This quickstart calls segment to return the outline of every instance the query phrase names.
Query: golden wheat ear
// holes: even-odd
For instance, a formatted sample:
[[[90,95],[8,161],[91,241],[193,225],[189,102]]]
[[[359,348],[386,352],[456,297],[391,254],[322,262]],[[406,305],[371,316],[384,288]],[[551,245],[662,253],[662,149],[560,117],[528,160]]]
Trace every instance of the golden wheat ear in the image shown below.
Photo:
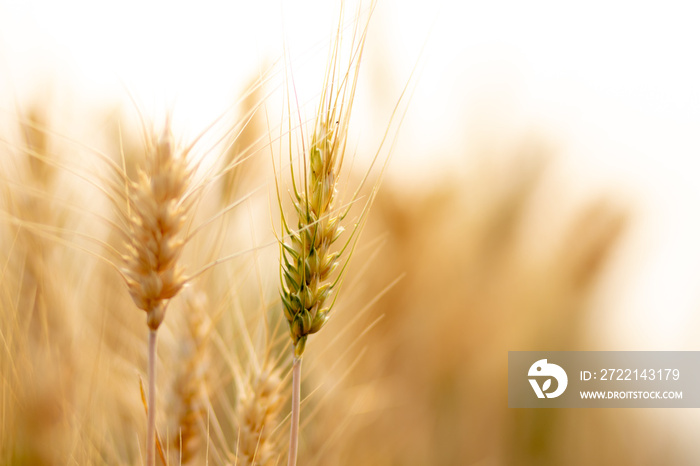
[[[123,190],[110,198],[117,202],[126,199],[126,205],[118,204],[114,206],[121,215],[125,252],[122,256],[121,272],[134,303],[146,313],[149,331],[148,354],[148,405],[147,466],[155,466],[155,392],[156,332],[163,321],[167,304],[182,288],[186,281],[183,268],[178,262],[186,242],[186,224],[196,199],[193,193],[193,169],[188,158],[191,147],[182,149],[177,145],[167,120],[161,134],[147,134],[145,156],[134,180],[127,179],[126,174],[121,172],[114,186],[123,185]]]
[[[61,193],[62,174],[56,167],[66,156],[65,148],[50,135],[50,108],[45,102],[38,101],[23,108],[17,107],[17,124],[7,125],[0,135],[0,254],[3,264],[0,274],[0,339],[2,343],[0,396],[3,400],[0,415],[0,464],[51,464],[68,455],[68,447],[80,430],[69,421],[78,404],[73,401],[78,389],[74,381],[80,377],[80,359],[75,357],[74,338],[77,314],[67,291],[79,286],[72,280],[73,262],[47,231],[64,233],[77,220],[56,199]]]
[[[150,329],[157,330],[164,317],[165,303],[179,292],[185,281],[182,267],[176,264],[184,246],[184,229],[193,201],[186,196],[191,185],[192,173],[185,153],[177,154],[172,132],[167,126],[160,136],[149,141],[145,164],[139,171],[138,179],[127,186],[128,208],[126,219],[128,235],[123,270],[131,297],[136,305],[147,313],[147,321]]]
[[[209,342],[212,324],[206,312],[207,298],[203,292],[197,292],[188,288],[185,292],[183,319],[177,331],[173,352],[176,357],[172,387],[168,413],[173,426],[167,448],[175,454],[176,464],[194,464],[206,442],[201,426],[205,425],[208,403],[207,389],[210,376],[210,349]]]
[[[264,363],[263,365],[252,369],[237,402],[237,412],[239,431],[238,449],[236,453],[236,458],[241,466],[270,466],[275,464],[279,454],[278,447],[278,442],[274,435],[284,400],[281,390],[283,385],[280,370],[270,363]]]

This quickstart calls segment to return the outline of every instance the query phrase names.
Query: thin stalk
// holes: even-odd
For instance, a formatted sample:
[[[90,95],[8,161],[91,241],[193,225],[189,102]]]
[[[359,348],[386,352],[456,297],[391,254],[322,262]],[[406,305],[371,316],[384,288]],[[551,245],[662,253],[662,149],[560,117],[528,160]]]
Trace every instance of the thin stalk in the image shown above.
[[[147,466],[155,466],[155,440],[156,386],[155,380],[156,378],[156,341],[157,331],[149,328],[148,357],[148,415],[147,438]]]
[[[302,360],[301,357],[294,357],[293,363],[292,380],[292,396],[291,417],[290,440],[288,463],[288,466],[296,466],[298,445],[299,423],[300,416],[301,364]]]

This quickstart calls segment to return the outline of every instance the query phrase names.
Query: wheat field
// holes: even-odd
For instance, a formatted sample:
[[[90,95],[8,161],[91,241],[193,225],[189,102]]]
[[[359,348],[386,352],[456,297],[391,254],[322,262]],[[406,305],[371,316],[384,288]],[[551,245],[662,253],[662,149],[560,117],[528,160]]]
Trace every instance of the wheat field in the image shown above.
[[[611,181],[571,169],[571,151],[554,127],[517,122],[502,99],[510,90],[508,82],[489,83],[480,100],[459,100],[459,91],[450,90],[459,105],[471,104],[469,114],[439,113],[440,87],[457,86],[460,54],[451,49],[448,66],[435,57],[446,32],[437,21],[402,37],[399,22],[426,13],[418,6],[346,1],[285,6],[240,6],[240,16],[222,17],[219,2],[162,13],[163,5],[125,6],[126,12],[92,12],[93,28],[110,31],[162,16],[171,23],[151,43],[135,32],[160,68],[116,53],[106,42],[79,40],[117,82],[109,96],[78,83],[97,79],[97,69],[75,74],[13,59],[32,47],[2,45],[0,116],[0,465],[484,465],[695,464],[694,413],[622,409],[510,410],[507,405],[507,351],[516,350],[648,349],[635,340],[656,318],[614,311],[636,287],[631,269],[645,267],[639,243],[648,220],[645,199],[620,189],[629,178]],[[247,40],[222,44],[230,57],[215,49],[188,50],[186,44],[198,40],[188,26],[241,29]],[[650,339],[654,350],[694,349],[681,336],[694,317],[658,331],[677,346]],[[0,7],[14,22],[5,29],[11,35],[26,17],[50,31],[44,16],[7,4]],[[618,340],[608,338],[616,322],[630,331]],[[118,65],[130,60],[149,78]],[[235,69],[236,83],[225,83],[230,65]],[[169,48],[161,41],[188,36]],[[262,38],[267,27],[281,34]],[[61,16],[78,12],[67,5]],[[683,219],[693,232],[692,216]]]

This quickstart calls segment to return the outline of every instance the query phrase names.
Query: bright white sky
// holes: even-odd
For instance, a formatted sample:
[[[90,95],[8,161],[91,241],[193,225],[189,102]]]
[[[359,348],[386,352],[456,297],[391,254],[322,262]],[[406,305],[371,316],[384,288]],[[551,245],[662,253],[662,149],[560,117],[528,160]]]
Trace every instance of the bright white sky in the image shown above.
[[[432,167],[462,166],[458,148],[486,134],[509,139],[534,128],[554,137],[563,154],[561,172],[570,178],[572,189],[618,185],[638,204],[640,225],[619,267],[608,287],[615,288],[600,304],[602,335],[614,342],[621,331],[630,336],[616,348],[679,349],[680,343],[698,349],[700,298],[700,163],[700,14],[693,2],[566,1],[427,1],[379,0],[366,55],[370,77],[379,78],[377,88],[364,91],[389,105],[410,71],[427,36],[426,60],[392,169],[413,180]],[[329,1],[216,1],[180,2],[124,0],[118,2],[26,0],[20,1],[0,0],[0,96],[23,96],[54,78],[67,83],[86,100],[123,98],[125,82],[147,110],[175,106],[184,119],[200,126],[225,109],[264,62],[280,56],[283,28],[292,51],[302,52],[327,39],[335,13]],[[297,82],[304,82],[304,65],[296,68]],[[12,107],[8,100],[1,104],[3,113]],[[359,132],[372,132],[369,122]],[[325,55],[315,54],[321,65]]]

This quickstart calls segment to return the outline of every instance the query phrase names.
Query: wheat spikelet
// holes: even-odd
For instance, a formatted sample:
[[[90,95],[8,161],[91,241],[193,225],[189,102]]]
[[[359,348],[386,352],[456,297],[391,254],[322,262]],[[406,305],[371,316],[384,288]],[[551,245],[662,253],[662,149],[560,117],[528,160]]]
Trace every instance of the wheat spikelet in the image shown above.
[[[243,389],[237,405],[237,414],[239,421],[239,444],[237,456],[238,462],[241,466],[266,466],[275,464],[278,456],[277,443],[271,436],[279,421],[279,415],[284,401],[281,392],[281,379],[279,369],[274,369],[270,364],[265,364],[258,371],[254,371],[249,382]]]
[[[176,464],[190,464],[194,460],[205,441],[200,427],[202,424],[201,420],[206,418],[208,373],[210,360],[208,343],[211,324],[205,312],[206,296],[202,293],[186,293],[186,303],[184,317],[186,330],[177,338],[178,346],[177,351],[179,357],[176,362],[178,369],[175,376],[169,412],[174,416],[175,424],[169,444],[170,449],[176,453]]]
[[[137,181],[131,183],[128,192],[129,210],[127,218],[129,236],[127,241],[123,272],[132,298],[136,305],[147,313],[147,321],[150,329],[156,330],[162,322],[165,310],[164,302],[177,294],[185,282],[182,267],[176,263],[184,245],[183,228],[192,203],[186,196],[191,181],[192,173],[186,158],[187,150],[176,157],[172,133],[167,125],[160,138],[149,143],[145,169],[140,169]]]

